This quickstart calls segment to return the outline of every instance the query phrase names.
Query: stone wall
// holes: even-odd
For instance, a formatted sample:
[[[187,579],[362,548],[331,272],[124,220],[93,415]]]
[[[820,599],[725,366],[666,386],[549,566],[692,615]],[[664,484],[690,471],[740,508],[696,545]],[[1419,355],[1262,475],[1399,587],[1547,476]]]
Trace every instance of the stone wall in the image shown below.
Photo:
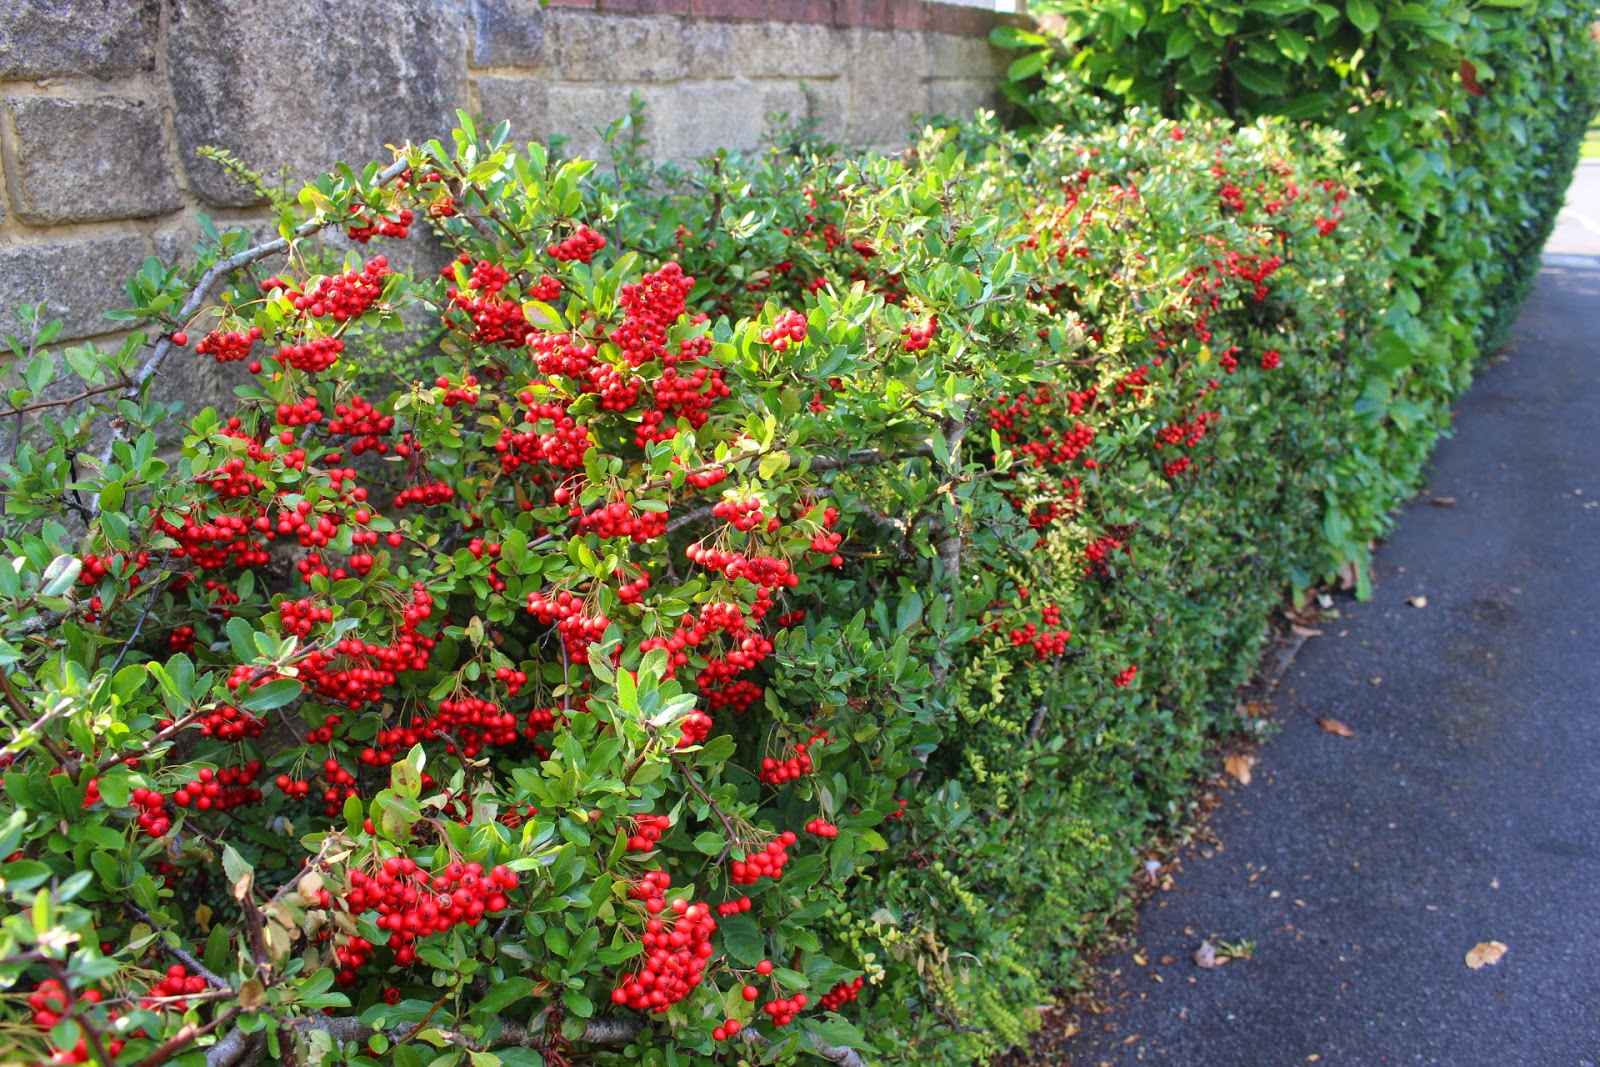
[[[227,225],[261,221],[255,197],[195,150],[208,144],[230,150],[254,169],[304,178],[335,163],[387,158],[383,145],[447,134],[458,107],[490,121],[509,120],[518,140],[567,135],[571,151],[592,155],[602,147],[597,131],[626,112],[634,91],[644,100],[649,151],[659,158],[687,158],[720,147],[756,147],[769,111],[803,114],[811,103],[823,136],[853,145],[890,147],[902,141],[916,113],[956,113],[993,103],[1004,60],[985,41],[1002,17],[980,9],[914,0],[555,0],[545,9],[534,0],[5,0],[0,7],[0,310],[48,297],[69,341],[102,334],[127,278],[151,255],[178,261],[198,236],[197,211]]]

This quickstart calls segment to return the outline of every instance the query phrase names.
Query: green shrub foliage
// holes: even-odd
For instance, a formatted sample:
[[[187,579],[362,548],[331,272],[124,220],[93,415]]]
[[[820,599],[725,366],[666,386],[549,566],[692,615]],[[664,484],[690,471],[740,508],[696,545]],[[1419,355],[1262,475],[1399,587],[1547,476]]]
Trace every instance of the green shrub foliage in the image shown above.
[[[687,169],[563,160],[473,128],[275,200],[281,238],[266,245],[209,224],[192,270],[152,262],[129,284],[121,348],[57,347],[47,312],[23,314],[0,411],[7,558],[0,570],[0,1060],[48,1063],[235,1065],[837,1062],[980,1062],[1018,1040],[1126,898],[1141,843],[1181,818],[1208,739],[1239,725],[1230,696],[1254,664],[1270,602],[1354,562],[1416,476],[1477,351],[1501,338],[1528,286],[1594,96],[1586,10],[1557,4],[1390,6],[1105,4],[1068,13],[1072,66],[1027,103],[1090,131],[932,128],[904,158],[775,152]],[[169,401],[162,382],[203,362],[222,364],[234,397],[194,414]],[[1067,56],[1046,38],[1012,33],[1022,79]],[[1106,111],[1128,102],[1153,109],[1106,125]],[[1291,121],[1321,112],[1335,129],[1294,129]],[[1080,76],[1103,95],[1061,95]]]
[[[691,171],[555,161],[474,129],[304,189],[276,245],[252,251],[243,233],[214,234],[188,273],[151,264],[129,287],[136,336],[119,352],[50,348],[43,322],[15,340],[19,377],[0,416],[35,422],[6,459],[9,567],[0,569],[5,758],[0,966],[11,1058],[103,1063],[561,1063],[584,1057],[663,1064],[785,1059],[974,1062],[1014,1042],[1124,896],[1137,844],[1182,814],[1186,787],[1256,655],[1268,600],[1342,558],[1326,487],[1369,468],[1355,408],[1383,330],[1389,231],[1352,183],[1334,135],[1157,121],[1021,139],[988,127],[929,131],[911,159],[723,158]],[[188,361],[227,363],[236,399],[189,416],[161,401],[160,381]],[[314,237],[322,226],[372,242],[340,259]],[[408,270],[425,226],[450,259]]]
[[[1348,155],[1367,177],[1369,197],[1396,221],[1399,229],[1385,250],[1394,263],[1395,293],[1358,409],[1368,426],[1368,457],[1382,476],[1341,480],[1329,508],[1331,523],[1349,532],[1344,553],[1364,567],[1367,541],[1381,531],[1393,498],[1391,482],[1412,487],[1479,355],[1503,345],[1538,272],[1541,253],[1570,183],[1583,133],[1600,99],[1600,55],[1596,49],[1596,6],[1559,0],[1442,0],[1428,4],[1357,0],[1337,5],[1298,0],[1148,4],[1138,0],[1043,0],[1033,9],[1056,16],[1057,36],[1009,28],[996,31],[996,41],[1021,52],[1011,67],[1013,97],[1043,122],[1096,120],[1117,107],[1154,108],[1171,116],[1222,115],[1240,122],[1272,114],[1344,131]]]

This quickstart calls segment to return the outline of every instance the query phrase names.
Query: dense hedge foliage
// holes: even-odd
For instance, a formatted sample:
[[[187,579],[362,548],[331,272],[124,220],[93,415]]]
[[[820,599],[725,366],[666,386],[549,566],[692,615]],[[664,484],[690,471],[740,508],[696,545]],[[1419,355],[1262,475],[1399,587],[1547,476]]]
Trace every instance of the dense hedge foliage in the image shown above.
[[[1150,108],[1172,116],[1223,116],[1241,122],[1268,115],[1311,121],[1345,133],[1349,158],[1369,177],[1369,196],[1400,225],[1387,251],[1393,257],[1397,291],[1359,407],[1372,432],[1372,466],[1384,475],[1340,483],[1337,509],[1350,531],[1346,554],[1365,566],[1365,543],[1381,530],[1397,486],[1412,487],[1479,355],[1503,344],[1537,276],[1541,248],[1554,225],[1575,165],[1585,127],[1600,103],[1596,5],[1564,0],[1437,0],[1428,4],[1359,0],[1337,5],[1303,0],[1253,0],[1151,4],[1138,0],[1040,0],[1032,6],[1056,32],[996,30],[996,41],[1022,52],[1012,66],[1012,96],[1043,122],[1102,120],[1122,107]]]
[[[456,1064],[978,1061],[1018,1040],[1125,895],[1140,843],[1179,817],[1208,738],[1236,724],[1230,694],[1254,664],[1269,603],[1355,559],[1416,470],[1489,318],[1417,297],[1444,284],[1507,307],[1527,273],[1495,258],[1540,230],[1558,174],[1548,170],[1511,235],[1482,236],[1478,265],[1450,259],[1449,211],[1418,181],[1404,194],[1368,135],[1349,164],[1336,132],[1137,117],[1092,131],[1007,134],[987,123],[931,130],[905,159],[782,152],[685,169],[555,160],[464,124],[451,145],[406,146],[392,166],[331,174],[280,207],[280,242],[210,229],[190,271],[151,262],[129,285],[131,339],[118,351],[52,347],[47,315],[25,315],[4,400],[7,568],[0,568],[0,718],[4,718],[0,1058],[32,1062]],[[194,414],[166,403],[161,383],[191,360],[226,364],[235,400]],[[1437,142],[1438,180],[1466,197],[1509,197]],[[318,235],[330,227],[369,246],[341,255]]]

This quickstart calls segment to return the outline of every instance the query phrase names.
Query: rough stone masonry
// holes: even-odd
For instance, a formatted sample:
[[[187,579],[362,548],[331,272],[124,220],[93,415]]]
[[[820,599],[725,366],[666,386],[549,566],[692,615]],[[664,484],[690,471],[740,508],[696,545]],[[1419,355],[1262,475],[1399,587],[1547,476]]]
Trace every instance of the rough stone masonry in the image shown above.
[[[69,341],[107,334],[126,279],[151,256],[180,262],[200,234],[194,216],[202,211],[222,225],[261,225],[267,218],[256,196],[195,152],[201,146],[223,147],[268,176],[308,177],[339,161],[387,159],[385,145],[445,135],[460,108],[491,122],[509,120],[518,140],[565,135],[572,153],[601,152],[600,130],[627,112],[634,91],[644,99],[649,153],[679,160],[721,148],[755,148],[771,112],[814,113],[823,136],[852,145],[890,147],[902,143],[917,114],[959,113],[993,103],[1004,62],[985,37],[1002,18],[984,10],[922,0],[552,0],[548,10],[534,0],[261,0],[248,4],[207,0],[9,0],[0,6],[0,311],[47,298]],[[182,392],[204,396],[208,383],[196,382]]]

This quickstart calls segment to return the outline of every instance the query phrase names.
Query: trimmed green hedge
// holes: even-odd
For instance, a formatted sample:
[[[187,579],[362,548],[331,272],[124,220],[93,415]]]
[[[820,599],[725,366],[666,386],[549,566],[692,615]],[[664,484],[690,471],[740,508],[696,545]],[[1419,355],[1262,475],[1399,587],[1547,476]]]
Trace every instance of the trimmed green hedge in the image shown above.
[[[1274,114],[1343,132],[1350,160],[1368,176],[1369,194],[1400,226],[1388,249],[1397,282],[1388,321],[1358,408],[1370,432],[1366,446],[1384,478],[1344,478],[1331,487],[1330,520],[1347,534],[1343,554],[1366,568],[1366,542],[1382,532],[1398,487],[1414,487],[1437,435],[1448,426],[1450,403],[1470,379],[1479,355],[1503,345],[1539,270],[1540,249],[1555,223],[1580,150],[1584,129],[1600,101],[1595,5],[1554,0],[1442,0],[1428,4],[1359,0],[1339,5],[1299,0],[1149,4],[1136,0],[1041,0],[1033,10],[1055,20],[1056,36],[1002,27],[995,42],[1022,51],[1012,66],[1011,96],[1039,122],[1080,122],[1128,107],[1156,108],[1169,115],[1221,115],[1240,122]]]

